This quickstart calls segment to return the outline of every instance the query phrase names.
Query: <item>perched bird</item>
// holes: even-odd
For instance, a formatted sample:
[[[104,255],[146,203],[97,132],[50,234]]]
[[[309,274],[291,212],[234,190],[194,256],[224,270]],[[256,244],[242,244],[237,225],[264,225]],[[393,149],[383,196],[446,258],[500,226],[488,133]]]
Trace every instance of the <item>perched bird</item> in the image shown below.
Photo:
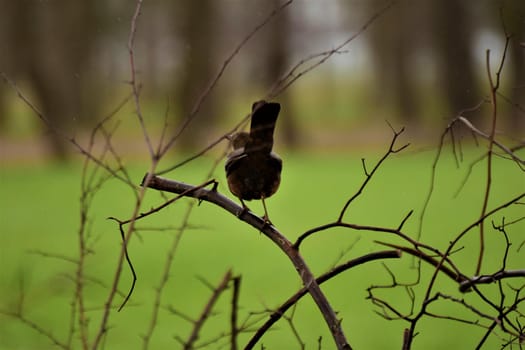
[[[270,223],[266,206],[265,199],[273,195],[279,187],[281,178],[282,160],[276,153],[272,152],[273,142],[273,135],[277,118],[280,110],[280,104],[263,101],[253,103],[252,110],[250,132],[240,132],[234,135],[232,139],[233,151],[228,155],[225,167],[229,189],[234,195],[240,199],[243,206],[247,210],[244,200],[262,199],[265,214],[264,220]]]

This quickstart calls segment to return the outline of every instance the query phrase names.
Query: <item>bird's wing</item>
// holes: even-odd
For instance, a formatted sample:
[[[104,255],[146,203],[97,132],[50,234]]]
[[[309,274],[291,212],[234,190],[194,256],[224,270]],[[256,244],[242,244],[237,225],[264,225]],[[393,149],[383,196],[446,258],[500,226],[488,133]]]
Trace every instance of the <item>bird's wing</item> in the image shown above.
[[[282,160],[275,152],[271,152],[271,156],[270,157],[275,164],[276,168],[280,173],[282,170]]]
[[[232,171],[233,171],[239,166],[239,162],[243,159],[247,157],[247,155],[244,150],[244,147],[233,150],[228,156],[228,158],[225,164],[225,168],[227,175]]]

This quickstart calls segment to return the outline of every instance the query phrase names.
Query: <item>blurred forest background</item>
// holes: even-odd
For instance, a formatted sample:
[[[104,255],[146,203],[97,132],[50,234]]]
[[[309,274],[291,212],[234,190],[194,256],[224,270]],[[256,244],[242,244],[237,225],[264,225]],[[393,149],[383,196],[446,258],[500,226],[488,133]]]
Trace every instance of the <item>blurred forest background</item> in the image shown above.
[[[209,296],[201,280],[215,281],[232,267],[243,280],[240,315],[260,317],[256,310],[280,304],[283,297],[297,291],[296,269],[286,269],[281,252],[260,239],[264,237],[238,220],[209,205],[197,206],[194,200],[164,207],[158,203],[172,203],[163,193],[143,192],[137,185],[156,158],[150,150],[178,135],[190,115],[194,116],[158,166],[162,171],[189,158],[226,134],[249,113],[253,102],[268,96],[275,84],[302,60],[334,49],[354,36],[350,43],[271,99],[283,105],[276,128],[276,150],[285,160],[284,181],[272,203],[271,218],[291,240],[337,214],[354,189],[368,189],[347,219],[362,224],[390,227],[408,222],[403,229],[430,246],[445,250],[464,227],[484,229],[476,220],[507,201],[510,207],[501,211],[501,229],[486,219],[486,227],[499,235],[487,235],[484,268],[479,275],[523,267],[521,236],[499,234],[505,224],[514,232],[523,232],[522,208],[508,201],[523,192],[523,171],[506,157],[488,156],[487,167],[475,167],[495,143],[479,141],[480,148],[464,146],[465,159],[474,159],[469,168],[465,161],[460,172],[457,152],[448,152],[430,174],[434,151],[447,124],[460,112],[482,131],[492,130],[492,108],[486,63],[488,49],[493,78],[499,68],[507,34],[512,35],[497,92],[497,140],[522,150],[525,126],[525,0],[143,0],[131,56],[127,48],[136,0],[0,0],[0,186],[0,330],[0,349],[41,348],[43,339],[72,348],[101,341],[106,348],[145,348],[155,332],[150,348],[173,348],[174,335],[190,334],[192,325],[185,317],[172,321],[169,305],[195,316]],[[391,267],[368,266],[324,288],[359,348],[386,348],[400,341],[406,323],[391,324],[365,299],[368,286],[390,284],[390,276],[409,281],[417,273],[416,293],[427,288],[419,276],[430,276],[432,270],[407,269],[408,258]],[[495,327],[503,315],[522,325],[502,309],[524,289],[499,290],[504,283],[491,286],[501,302],[479,302],[485,322],[469,321],[472,333],[454,322],[423,323],[416,338],[423,349],[470,348]],[[345,235],[338,233],[316,237],[316,243],[300,247],[316,274],[348,258],[367,254],[377,249],[376,239],[391,239],[373,234]],[[178,167],[175,178],[195,185],[214,176],[227,196],[220,154],[205,155],[186,167]],[[121,314],[111,309],[124,298],[132,280],[121,253],[119,262],[114,261],[122,244],[117,224],[126,220],[128,237],[135,236],[128,246],[140,280],[128,307]],[[411,143],[408,156],[381,167],[380,174],[369,183],[371,165],[393,138],[385,119],[397,130],[407,127],[399,144]],[[322,320],[317,310],[305,301],[295,319],[309,345],[329,337],[318,332]],[[482,240],[471,235],[450,254],[469,277]],[[391,303],[416,313],[429,305],[402,282],[396,284]],[[268,333],[263,346],[297,343],[286,331]],[[135,80],[140,88],[140,103],[133,103],[130,57],[134,57]],[[128,220],[153,207],[164,209],[137,224]],[[437,282],[447,295],[457,290],[456,281]],[[29,104],[38,108],[50,123],[41,122]],[[108,120],[89,143],[91,133],[101,120]],[[210,339],[219,328],[213,324],[202,339]],[[217,83],[203,101],[199,101],[215,78]],[[449,322],[457,314],[440,307]],[[136,114],[141,109],[145,126],[144,134]],[[505,338],[496,333],[487,348]],[[95,156],[77,157],[85,148]],[[254,212],[264,212],[253,201]],[[29,102],[17,97],[17,88]],[[472,299],[477,293],[459,294]],[[261,29],[245,40],[259,25]]]
[[[499,63],[505,39],[504,29],[513,35],[503,75],[500,98],[508,102],[500,104],[500,132],[515,136],[524,129],[525,83],[525,0],[463,0],[408,0],[398,2],[345,49],[345,53],[336,55],[275,99],[284,104],[278,139],[290,146],[336,147],[349,142],[372,143],[374,125],[384,127],[384,119],[408,126],[412,136],[440,132],[449,119],[465,108],[476,106],[488,92],[484,51],[491,49],[491,62],[494,67]],[[1,0],[0,25],[0,69],[25,92],[51,122],[67,135],[78,137],[115,107],[129,91],[129,58],[126,46],[134,7],[127,0]],[[283,2],[278,0],[217,1],[213,0],[184,1],[150,0],[145,4],[139,23],[135,53],[143,107],[151,128],[162,128],[164,114],[170,115],[173,130],[186,117],[232,51],[249,32]],[[292,3],[257,34],[235,58],[178,145],[189,149],[204,147],[211,137],[227,130],[226,123],[248,113],[251,103],[265,95],[275,81],[300,60],[312,54],[332,49],[362,27],[364,23],[389,2],[378,0],[300,0]],[[51,155],[60,159],[67,159],[68,147],[63,139],[45,128],[17,98],[14,90],[3,81],[0,85],[0,128],[2,159],[12,159]],[[475,124],[480,115],[468,115]],[[134,131],[130,129],[128,136],[132,141]]]

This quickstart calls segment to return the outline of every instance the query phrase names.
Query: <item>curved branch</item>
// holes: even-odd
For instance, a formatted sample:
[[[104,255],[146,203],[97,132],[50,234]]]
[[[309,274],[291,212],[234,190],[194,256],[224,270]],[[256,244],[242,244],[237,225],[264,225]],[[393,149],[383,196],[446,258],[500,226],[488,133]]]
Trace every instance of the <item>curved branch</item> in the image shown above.
[[[321,312],[330,330],[338,349],[351,349],[342,330],[341,323],[315,279],[308,266],[298,251],[289,240],[278,231],[274,226],[270,225],[261,218],[244,209],[240,206],[214,189],[196,188],[191,185],[149,174],[146,174],[144,178],[149,181],[143,181],[142,185],[159,190],[179,194],[185,193],[186,196],[209,202],[214,204],[229,212],[258,230],[271,240],[283,251],[293,264],[301,278],[305,287],[311,295]]]
[[[468,279],[467,277],[459,273],[454,271],[438,261],[429,255],[419,250],[394,244],[383,242],[376,241],[376,243],[397,249],[420,259],[439,269],[442,272],[454,281],[462,283]]]
[[[322,226],[315,227],[305,232],[299,236],[294,244],[294,248],[298,249],[304,240],[314,234],[319,232],[333,228],[340,227],[347,228],[360,231],[367,231],[388,233],[393,234],[401,238],[417,247],[423,247],[432,250],[432,247],[426,245],[411,238],[407,235],[402,232],[401,229],[403,224],[406,220],[406,216],[398,228],[379,227],[377,226],[361,225],[337,221],[321,225]]]
[[[372,261],[376,260],[400,258],[402,253],[398,250],[389,250],[387,251],[382,251],[368,254],[348,261],[334,268],[328,272],[318,277],[316,281],[319,285],[327,281],[333,277],[353,267]],[[306,288],[303,287],[287,300],[270,315],[268,320],[260,327],[252,337],[244,349],[246,350],[252,349],[268,329],[280,319],[288,309],[298,302],[307,292]]]

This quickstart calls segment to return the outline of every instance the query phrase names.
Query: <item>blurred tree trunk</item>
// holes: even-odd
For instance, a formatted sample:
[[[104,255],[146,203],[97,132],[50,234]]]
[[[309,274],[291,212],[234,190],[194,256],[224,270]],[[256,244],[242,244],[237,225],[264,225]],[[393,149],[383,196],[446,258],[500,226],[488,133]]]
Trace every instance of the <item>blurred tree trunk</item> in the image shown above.
[[[10,45],[8,41],[9,40],[10,18],[12,18],[12,9],[13,5],[9,3],[5,4],[6,0],[1,0],[0,5],[3,10],[0,13],[0,51],[5,52]],[[0,79],[0,135],[6,132],[7,120],[8,119],[7,115],[6,94],[7,90],[3,79]],[[6,74],[11,71],[12,63],[10,59],[12,55],[0,55],[0,72],[4,72]]]
[[[14,80],[21,72],[25,70],[30,52],[27,45],[20,45],[20,43],[28,43],[30,36],[30,26],[24,25],[19,27],[20,23],[27,23],[27,16],[31,2],[27,0],[12,1],[6,0],[0,0],[0,6],[2,10],[0,12],[0,50],[3,54],[0,55],[0,70],[7,74],[9,78]],[[6,89],[2,81],[0,104],[0,125],[3,130],[7,120],[7,111],[5,97]]]
[[[510,54],[512,59],[511,68],[512,73],[511,76],[512,81],[511,86],[512,90],[511,95],[511,99],[513,103],[525,108],[525,48],[520,46],[516,39],[510,49]],[[511,132],[518,136],[523,138],[525,131],[525,113],[521,110],[519,108],[513,107],[510,116]],[[525,27],[522,23],[522,33],[525,33]],[[521,42],[525,44],[525,37],[522,36]]]
[[[95,34],[93,28],[94,14],[92,2],[44,2],[32,0],[9,1],[9,6],[3,6],[11,18],[9,36],[9,47],[7,51],[11,57],[11,71],[15,79],[27,78],[35,93],[39,108],[54,127],[71,136],[71,127],[90,117],[96,108],[96,103],[86,98],[89,94],[85,84],[92,79],[85,71]],[[66,158],[66,141],[54,132],[47,132],[45,135],[55,156],[61,159]]]
[[[12,9],[13,5],[5,0],[0,0],[0,7],[3,9],[0,12],[0,51],[5,53],[10,45],[8,44],[10,27],[11,25],[10,18],[12,18]],[[6,97],[6,91],[4,81],[0,78],[0,135],[6,132],[7,116],[7,109],[5,95]],[[8,73],[12,64],[10,59],[10,55],[2,54],[4,55],[0,55],[0,72]]]
[[[6,132],[7,118],[6,94],[6,93],[3,82],[0,82],[0,135]]]
[[[525,1],[516,0],[504,2],[503,10],[503,20],[506,26],[508,33],[512,36],[510,46],[508,67],[503,69],[510,69],[510,97],[513,103],[525,108]],[[510,112],[510,132],[516,136],[523,138],[525,134],[525,113],[514,105]]]
[[[182,54],[182,66],[176,79],[176,86],[178,106],[180,113],[180,124],[184,122],[192,112],[198,100],[212,79],[216,69],[215,49],[214,44],[218,39],[215,4],[214,0],[198,0],[178,3],[176,17],[179,22],[177,26],[180,30]],[[184,132],[180,135],[179,144],[184,148],[191,149],[205,145],[210,130],[216,124],[218,113],[215,95],[212,91],[200,107],[198,113]]]
[[[262,76],[266,79],[262,83],[266,86],[270,87],[280,78],[286,73],[289,68],[289,64],[291,25],[290,10],[285,10],[269,24],[265,39],[265,44],[259,48],[264,59],[262,70],[263,70]],[[287,146],[292,148],[297,146],[297,128],[292,107],[290,95],[286,90],[278,99],[282,105],[282,114],[280,118],[279,126],[278,130],[281,130],[282,139]],[[281,0],[272,0],[271,5],[275,8],[281,5]],[[268,3],[262,2],[265,8],[261,10],[268,12],[271,8]]]
[[[395,115],[407,123],[414,122],[417,115],[415,88],[416,82],[413,78],[414,74],[413,57],[417,49],[415,37],[419,33],[415,33],[413,29],[415,12],[411,10],[415,5],[411,3],[402,2],[393,7],[387,15],[375,24],[372,30],[370,43],[372,48],[376,79],[377,100],[382,104],[386,101],[386,105],[393,109]],[[369,16],[375,13],[384,1],[368,1],[368,12]]]
[[[480,96],[477,92],[477,82],[475,78],[475,63],[473,59],[472,46],[474,29],[468,15],[468,6],[475,6],[472,2],[452,0],[433,0],[433,6],[435,54],[437,65],[438,85],[445,99],[447,113],[454,116],[458,111],[472,106],[479,101]]]

